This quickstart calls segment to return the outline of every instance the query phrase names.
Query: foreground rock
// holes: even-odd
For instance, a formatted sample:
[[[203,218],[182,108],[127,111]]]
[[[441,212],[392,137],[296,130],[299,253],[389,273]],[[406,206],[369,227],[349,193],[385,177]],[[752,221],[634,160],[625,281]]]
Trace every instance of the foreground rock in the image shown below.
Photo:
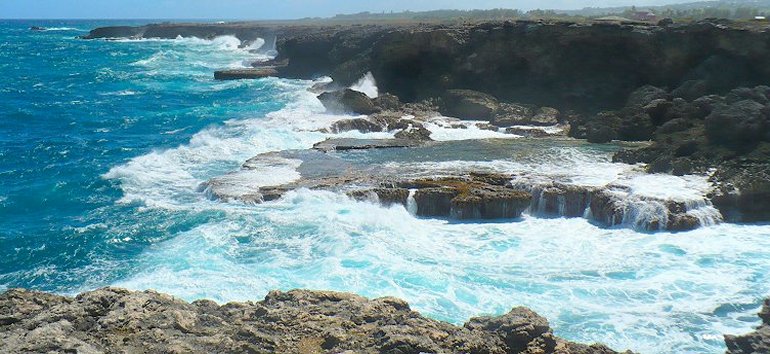
[[[278,75],[278,71],[273,68],[265,67],[267,68],[255,68],[233,69],[215,71],[214,76],[215,80],[232,80],[251,79],[255,79],[269,77]]]
[[[763,307],[759,315],[762,320],[762,324],[757,328],[755,332],[740,336],[730,335],[725,335],[725,341],[728,347],[727,354],[757,354],[770,353],[770,299],[765,299]]]
[[[472,318],[462,327],[426,318],[414,311],[402,300],[387,297],[371,300],[352,294],[324,291],[293,290],[288,292],[272,291],[263,301],[219,305],[206,299],[188,303],[171,296],[150,291],[136,292],[115,288],[105,288],[81,294],[72,298],[18,289],[10,290],[0,295],[0,351],[12,353],[32,352],[101,353],[138,352],[161,353],[211,353],[216,352],[271,353],[453,353],[606,354],[617,353],[603,345],[583,345],[564,340],[554,335],[546,319],[525,308],[518,307],[503,316]]]

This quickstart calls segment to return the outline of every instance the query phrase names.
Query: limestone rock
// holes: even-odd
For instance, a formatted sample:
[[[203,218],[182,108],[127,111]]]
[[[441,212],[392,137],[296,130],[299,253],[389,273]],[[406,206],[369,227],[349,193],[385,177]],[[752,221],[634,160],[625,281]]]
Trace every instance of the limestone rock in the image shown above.
[[[569,342],[554,336],[546,320],[526,308],[515,308],[503,316],[475,318],[462,327],[426,318],[411,309],[406,302],[390,296],[371,300],[352,294],[327,291],[292,290],[287,292],[272,291],[260,302],[230,303],[221,305],[205,299],[189,303],[170,296],[151,291],[138,292],[115,288],[102,288],[71,298],[18,289],[7,290],[0,296],[0,352],[6,353],[109,353],[138,352],[161,353],[263,352],[300,353],[324,352],[343,353],[451,353],[462,352],[507,353],[518,352],[552,354],[563,348],[559,353],[607,354],[616,353],[600,345],[589,346]]]

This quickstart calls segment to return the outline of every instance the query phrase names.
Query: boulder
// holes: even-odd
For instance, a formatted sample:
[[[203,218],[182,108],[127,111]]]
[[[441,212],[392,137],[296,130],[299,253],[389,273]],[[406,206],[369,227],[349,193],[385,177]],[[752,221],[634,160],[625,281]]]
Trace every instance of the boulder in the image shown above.
[[[618,128],[620,128],[622,121],[617,112],[600,112],[589,121],[586,125],[586,138],[589,142],[596,143],[606,143],[619,138]]]
[[[345,119],[334,122],[329,129],[332,133],[336,133],[355,130],[364,133],[375,132],[379,132],[383,131],[384,127],[376,122],[374,122],[367,118],[355,118],[353,119]]]
[[[442,103],[440,108],[440,112],[447,116],[471,120],[490,120],[499,107],[497,99],[490,95],[482,92],[470,90],[458,89],[455,89],[446,91],[442,98]]]
[[[706,80],[687,80],[678,87],[672,91],[672,96],[682,98],[688,101],[691,101],[703,96],[709,94],[711,88]]]
[[[756,101],[750,100],[743,100],[730,104],[721,104],[717,105],[705,121],[706,135],[711,143],[718,144],[742,150],[755,146],[760,140],[765,138],[764,134],[770,125],[767,115],[763,112],[764,106]]]
[[[628,108],[619,112],[620,123],[618,127],[618,139],[626,141],[642,141],[651,140],[655,127],[649,114],[648,114],[637,106],[634,108]]]
[[[397,96],[387,93],[383,93],[377,97],[372,100],[374,105],[378,107],[382,110],[391,111],[397,111],[402,108],[402,104]]]
[[[345,89],[340,91],[330,92],[326,92],[319,95],[318,98],[329,112],[337,113],[373,114],[382,110],[374,104],[373,100],[363,93],[349,89]]]
[[[711,198],[712,203],[717,207],[728,222],[765,222],[770,220],[770,166],[768,162],[770,158],[770,154],[764,154],[764,163],[757,161],[744,166],[726,164],[719,168],[712,178],[719,187]]]
[[[626,107],[643,107],[647,105],[651,102],[658,99],[666,99],[670,96],[666,91],[660,88],[650,85],[645,85],[633,91],[629,96],[626,103]]]
[[[534,115],[531,120],[531,124],[536,125],[555,125],[559,123],[560,119],[560,113],[557,109],[549,107],[541,107]]]
[[[508,103],[500,103],[490,122],[491,124],[500,127],[507,127],[515,125],[523,125],[530,124],[535,114],[532,108],[528,106]]]
[[[417,125],[415,126],[410,126],[396,133],[394,136],[397,139],[401,139],[417,141],[431,141],[430,136],[432,132],[421,125]]]

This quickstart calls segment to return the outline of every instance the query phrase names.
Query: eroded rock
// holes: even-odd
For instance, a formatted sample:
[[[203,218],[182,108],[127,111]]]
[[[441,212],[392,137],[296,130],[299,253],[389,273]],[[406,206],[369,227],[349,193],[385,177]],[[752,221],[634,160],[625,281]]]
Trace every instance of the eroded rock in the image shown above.
[[[40,352],[110,353],[117,352],[188,353],[237,352],[257,353],[266,352],[295,353],[327,352],[340,353],[416,353],[420,352],[443,353],[564,353],[605,354],[618,353],[600,345],[586,345],[569,342],[554,335],[546,319],[527,309],[518,307],[503,316],[474,318],[461,327],[423,317],[402,300],[386,297],[371,300],[352,294],[327,291],[294,290],[286,292],[272,291],[261,301],[219,305],[205,299],[189,303],[171,296],[151,291],[138,292],[115,288],[104,288],[70,298],[15,288],[0,294],[0,318],[14,317],[13,321],[0,321],[0,351],[9,353]]]

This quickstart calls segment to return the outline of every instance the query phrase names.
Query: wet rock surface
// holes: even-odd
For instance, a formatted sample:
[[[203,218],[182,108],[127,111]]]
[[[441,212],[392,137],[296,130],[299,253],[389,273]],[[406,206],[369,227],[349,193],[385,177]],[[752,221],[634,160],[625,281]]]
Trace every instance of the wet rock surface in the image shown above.
[[[393,138],[395,139],[365,139],[343,138],[331,138],[315,144],[313,148],[317,150],[326,152],[331,151],[360,150],[391,148],[405,148],[417,146],[422,143],[418,140]]]
[[[275,76],[279,73],[275,68],[249,68],[247,69],[232,69],[215,71],[214,76],[215,80],[230,80],[253,79]]]
[[[743,335],[725,335],[725,341],[728,348],[726,354],[753,354],[770,353],[770,299],[765,299],[762,309],[758,315],[762,319],[762,323],[754,332]]]
[[[647,163],[649,172],[681,175],[695,173],[711,173],[713,185],[718,186],[712,196],[712,201],[720,210],[728,222],[753,222],[770,220],[770,206],[767,202],[770,191],[770,136],[767,132],[770,127],[770,86],[758,86],[751,88],[739,88],[731,90],[725,96],[707,95],[687,101],[677,90],[667,95],[664,90],[647,87],[641,88],[635,98],[631,97],[629,101],[640,102],[635,107],[642,105],[643,115],[639,112],[628,114],[635,108],[627,107],[620,111],[600,113],[614,116],[617,123],[603,125],[613,130],[609,135],[618,139],[630,139],[629,133],[624,132],[624,127],[630,127],[629,131],[646,132],[640,138],[647,138],[653,141],[652,146],[632,151],[621,151],[615,155],[614,161],[630,163]],[[591,124],[601,125],[607,123],[606,118],[592,121],[573,123],[571,135],[579,137],[584,131],[591,141]]]
[[[405,301],[390,297],[369,300],[357,295],[326,291],[295,290],[286,292],[272,291],[261,301],[219,305],[209,300],[200,300],[190,303],[154,291],[137,292],[116,288],[105,288],[81,294],[74,298],[18,289],[12,289],[0,295],[0,350],[4,352],[151,353],[273,352],[290,353],[459,353],[609,354],[617,352],[599,344],[587,345],[570,342],[555,336],[546,319],[526,308],[516,307],[503,316],[472,318],[462,327],[426,318],[411,309]]]

